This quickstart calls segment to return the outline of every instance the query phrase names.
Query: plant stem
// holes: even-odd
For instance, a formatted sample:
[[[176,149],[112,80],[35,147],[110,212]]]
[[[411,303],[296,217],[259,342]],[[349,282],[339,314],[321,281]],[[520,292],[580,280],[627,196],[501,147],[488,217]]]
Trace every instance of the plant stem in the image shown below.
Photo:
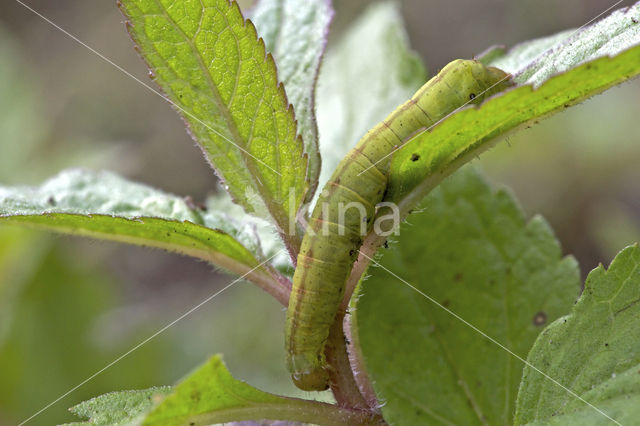
[[[270,276],[260,272],[252,273],[246,276],[245,279],[255,284],[273,297],[281,304],[286,307],[288,303],[291,291],[291,281],[270,265],[265,268],[270,272]]]
[[[380,405],[371,382],[364,366],[363,358],[357,332],[354,333],[353,327],[354,316],[346,316],[344,325],[345,333],[348,339],[347,350],[349,355],[349,359],[356,383],[359,389],[361,394],[370,408],[379,411]]]
[[[344,329],[350,341],[348,345],[344,349],[349,365],[349,377],[353,379],[359,395],[365,402],[370,410],[378,411],[379,404],[372,385],[366,372],[363,367],[362,353],[358,350],[357,337],[357,332],[353,333],[352,331],[350,318],[347,318],[341,331]],[[343,318],[344,314],[348,310],[348,306],[356,287],[362,276],[370,264],[371,260],[380,246],[386,241],[386,237],[381,237],[372,231],[365,239],[360,249],[360,254],[352,269],[350,276],[346,284],[345,294],[339,311]]]
[[[340,311],[337,315],[335,320],[331,328],[325,351],[329,370],[331,389],[337,402],[340,407],[355,409],[371,410],[369,406],[363,397],[359,390],[352,371],[347,350],[347,345],[343,330],[343,326],[345,314],[344,311]]]
[[[285,233],[280,233],[280,236],[283,242],[290,257],[293,266],[296,267],[297,265],[297,256],[300,250],[301,240],[297,235],[289,235]]]
[[[365,410],[356,410],[339,407],[332,404],[295,398],[286,398],[288,403],[269,404],[271,403],[260,404],[256,403],[250,408],[243,407],[237,408],[230,408],[215,412],[193,415],[185,419],[185,424],[202,425],[215,424],[245,420],[250,421],[257,419],[309,423],[330,426],[352,425],[356,426],[375,425],[387,425],[379,415]],[[149,424],[158,424],[154,422]]]
[[[388,237],[378,235],[374,232],[370,232],[365,238],[360,250],[358,258],[354,264],[352,270],[345,287],[345,293],[339,310],[346,312],[356,287],[362,276],[366,270],[379,247],[383,245],[387,238]]]

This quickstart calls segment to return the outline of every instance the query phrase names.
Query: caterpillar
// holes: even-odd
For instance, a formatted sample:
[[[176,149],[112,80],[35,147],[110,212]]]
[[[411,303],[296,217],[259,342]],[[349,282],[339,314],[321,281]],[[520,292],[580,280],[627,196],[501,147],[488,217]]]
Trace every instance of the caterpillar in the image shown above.
[[[477,61],[458,59],[450,63],[424,85],[406,102],[393,111],[386,119],[369,131],[343,159],[324,188],[311,215],[298,257],[293,279],[293,287],[288,306],[285,336],[288,368],[295,386],[307,391],[328,389],[329,383],[324,348],[333,322],[344,294],[345,285],[362,243],[362,239],[371,229],[376,212],[376,205],[382,201],[385,193],[390,162],[390,153],[418,130],[428,128],[460,107],[468,103],[478,104],[484,99],[513,85],[509,75],[498,68],[488,67]],[[344,207],[361,206],[354,209]]]

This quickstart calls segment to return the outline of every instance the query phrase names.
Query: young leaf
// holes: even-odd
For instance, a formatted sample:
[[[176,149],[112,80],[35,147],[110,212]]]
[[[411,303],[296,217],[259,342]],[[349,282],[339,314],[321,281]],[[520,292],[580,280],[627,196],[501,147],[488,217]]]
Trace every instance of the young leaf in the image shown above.
[[[318,117],[319,131],[322,139],[321,150],[323,162],[320,183],[322,188],[344,156],[369,129],[385,118],[388,113],[411,96],[426,80],[426,73],[419,57],[408,47],[408,40],[396,1],[386,1],[371,6],[353,25],[336,46],[330,49],[321,70],[318,85]]]
[[[428,132],[423,132],[404,144],[393,157],[388,195],[389,200],[399,203],[402,210],[406,212],[446,176],[497,142],[497,137],[569,107],[624,81],[629,80],[640,73],[640,34],[640,25],[636,24],[640,16],[640,1],[632,7],[612,13],[609,17],[578,31],[566,32],[518,46],[505,56],[490,63],[514,74],[515,81],[536,86],[521,87],[487,102],[479,109],[470,108],[453,115]],[[551,78],[557,71],[563,73]],[[610,58],[605,55],[618,55]]]
[[[518,44],[514,46],[507,51],[503,48],[494,50],[491,49],[478,59],[487,65],[495,66],[506,71],[519,75],[515,70],[531,66],[540,55],[544,52],[567,41],[569,37],[575,33],[576,29],[568,29],[552,35],[526,41]],[[518,80],[522,83],[525,82]]]
[[[587,278],[582,296],[573,308],[571,314],[556,321],[544,330],[537,340],[528,357],[531,364],[572,391],[573,395],[532,368],[525,368],[518,397],[515,424],[561,424],[566,425],[595,424],[611,424],[611,417],[621,424],[635,424],[640,417],[640,248],[636,245],[619,252],[607,271],[602,265],[592,271]]]
[[[640,74],[640,46],[636,46],[612,58],[604,57],[582,65],[548,80],[535,90],[530,86],[519,87],[489,100],[479,108],[469,108],[452,115],[428,132],[423,132],[407,142],[393,155],[387,199],[396,202],[404,213],[408,211],[447,176],[461,166],[492,146],[505,134],[584,100],[613,86]]]
[[[74,414],[81,418],[85,418],[89,421],[75,424],[81,424],[101,426],[119,426],[130,425],[138,423],[142,420],[142,416],[146,413],[163,397],[171,393],[172,388],[168,386],[163,386],[143,390],[111,392],[81,403],[69,409]]]
[[[593,24],[576,30],[567,30],[552,36],[526,42],[514,47],[504,57],[494,60],[491,64],[513,74],[515,81],[521,84],[532,84],[537,87],[554,75],[570,70],[580,64],[605,56],[614,56],[631,47],[640,43],[640,1],[635,5],[615,11],[605,18],[600,20]]]
[[[204,212],[193,206],[189,206],[184,199],[164,193],[144,185],[131,182],[107,172],[96,173],[82,170],[68,170],[34,188],[24,187],[0,188],[0,223],[25,225],[65,233],[159,248],[202,259],[240,275],[245,274],[258,266],[262,257],[258,240],[252,229],[221,213]],[[272,279],[266,268],[259,268],[247,277],[272,293]],[[278,299],[286,302],[286,294],[281,294]]]
[[[286,89],[288,97],[296,113],[298,132],[302,137],[309,160],[307,178],[311,188],[306,196],[307,200],[313,197],[320,173],[321,160],[318,145],[318,132],[315,114],[315,99],[316,83],[321,60],[325,49],[329,27],[333,14],[330,0],[309,0],[302,2],[294,0],[261,0],[249,16],[266,44],[266,50],[273,54],[278,65],[278,74]]]
[[[295,230],[295,216],[307,190],[306,178],[307,160],[303,153],[301,138],[297,134],[293,110],[289,105],[282,85],[278,83],[275,64],[271,55],[266,54],[264,42],[258,38],[253,24],[244,20],[236,2],[225,0],[188,0],[177,2],[170,0],[121,0],[121,8],[129,20],[130,33],[150,67],[155,80],[185,119],[194,137],[235,200],[248,211],[271,219],[285,238]],[[295,246],[295,239],[290,236],[289,246]]]
[[[369,374],[387,421],[394,424],[508,424],[512,419],[523,363],[442,308],[447,308],[524,359],[543,325],[565,313],[579,292],[579,272],[573,258],[562,258],[560,246],[543,218],[537,217],[527,223],[512,197],[504,191],[494,192],[472,169],[463,169],[446,181],[427,198],[422,212],[411,216],[400,232],[399,242],[384,253],[381,263],[387,270],[376,266],[368,270],[373,276],[362,283],[354,317],[355,343],[363,356],[365,371]],[[396,277],[401,278],[437,302],[439,307]]]
[[[375,424],[376,417],[362,412],[356,412],[325,403],[277,396],[258,390],[245,383],[233,378],[226,368],[219,356],[215,356],[191,374],[175,387],[173,393],[165,398],[144,420],[143,425],[160,425],[167,426],[188,424],[193,425],[204,425],[246,420],[284,420],[331,425],[357,424]]]

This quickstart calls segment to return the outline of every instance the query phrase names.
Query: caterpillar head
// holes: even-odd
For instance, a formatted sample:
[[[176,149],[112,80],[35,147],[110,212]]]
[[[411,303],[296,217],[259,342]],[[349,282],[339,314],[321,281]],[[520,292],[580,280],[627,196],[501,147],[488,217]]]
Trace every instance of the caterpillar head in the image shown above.
[[[472,103],[477,104],[495,94],[503,91],[515,85],[511,75],[500,69],[495,67],[488,67],[477,61],[472,60],[466,61],[468,69],[472,76],[475,83],[477,93],[470,89],[469,95],[469,99]]]

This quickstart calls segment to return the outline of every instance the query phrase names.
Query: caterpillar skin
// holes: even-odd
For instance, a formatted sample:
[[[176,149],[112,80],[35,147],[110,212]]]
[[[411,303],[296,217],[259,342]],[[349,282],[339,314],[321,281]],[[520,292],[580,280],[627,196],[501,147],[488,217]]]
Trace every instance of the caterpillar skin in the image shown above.
[[[329,383],[324,351],[329,332],[344,294],[345,285],[365,235],[371,230],[377,204],[382,201],[386,189],[390,157],[384,158],[419,129],[427,128],[469,101],[477,104],[487,97],[503,90],[512,85],[509,75],[499,69],[486,66],[474,60],[454,60],[417,91],[413,97],[394,111],[383,121],[366,134],[341,162],[320,195],[309,222],[301,247],[293,280],[293,288],[288,306],[285,339],[288,368],[297,387],[307,391],[328,389]],[[361,204],[366,212],[366,220],[356,207],[344,211],[342,225],[339,221],[340,207],[353,202]],[[362,233],[363,221],[367,232]]]

